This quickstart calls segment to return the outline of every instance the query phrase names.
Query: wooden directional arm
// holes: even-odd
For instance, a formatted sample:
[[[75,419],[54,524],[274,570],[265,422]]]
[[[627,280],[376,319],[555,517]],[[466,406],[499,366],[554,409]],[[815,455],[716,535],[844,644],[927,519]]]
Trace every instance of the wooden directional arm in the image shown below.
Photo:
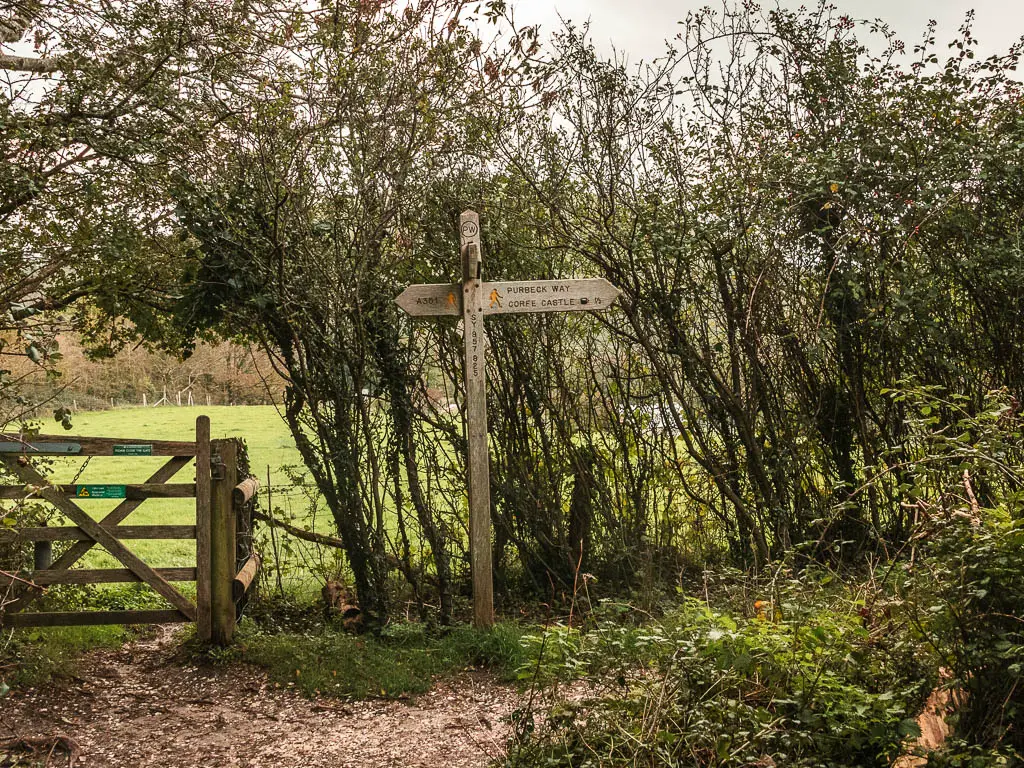
[[[478,293],[484,315],[586,311],[590,312],[610,309],[622,292],[603,278],[487,282],[477,281],[474,276],[474,281],[478,283]],[[419,284],[407,287],[396,299],[396,303],[408,314],[414,316],[454,316],[463,314],[462,286],[446,284]],[[480,274],[479,244],[469,243],[465,248],[473,250],[473,267],[467,263],[466,267],[472,275]]]

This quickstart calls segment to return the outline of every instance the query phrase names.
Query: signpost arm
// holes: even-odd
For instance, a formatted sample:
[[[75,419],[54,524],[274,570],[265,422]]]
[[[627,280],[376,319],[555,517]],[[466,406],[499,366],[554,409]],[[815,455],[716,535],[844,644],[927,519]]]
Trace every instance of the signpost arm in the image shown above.
[[[489,454],[486,407],[485,344],[483,301],[481,240],[478,215],[471,210],[460,215],[460,242],[463,266],[462,307],[465,350],[466,423],[467,436],[470,548],[474,603],[474,625],[479,628],[493,627],[493,592],[490,523]]]

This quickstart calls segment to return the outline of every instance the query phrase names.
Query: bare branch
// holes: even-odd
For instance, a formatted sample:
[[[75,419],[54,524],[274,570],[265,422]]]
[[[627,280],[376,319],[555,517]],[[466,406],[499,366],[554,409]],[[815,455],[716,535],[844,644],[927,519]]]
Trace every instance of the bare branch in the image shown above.
[[[0,70],[15,71],[48,74],[63,70],[66,62],[60,57],[46,59],[0,54]]]

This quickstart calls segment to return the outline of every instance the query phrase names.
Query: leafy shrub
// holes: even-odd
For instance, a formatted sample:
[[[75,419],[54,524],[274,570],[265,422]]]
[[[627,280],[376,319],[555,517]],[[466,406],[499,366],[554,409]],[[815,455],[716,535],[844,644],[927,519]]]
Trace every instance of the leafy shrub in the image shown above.
[[[950,722],[955,734],[942,751],[929,757],[935,766],[999,765],[1024,751],[1024,568],[1024,438],[1024,419],[1019,401],[1004,390],[991,392],[979,403],[932,387],[890,393],[894,401],[909,405],[908,439],[899,463],[904,506],[915,511],[909,544],[910,557],[893,574],[906,573],[903,605],[932,657],[932,666],[949,670],[948,687],[959,692]]]
[[[917,567],[915,586],[919,601],[909,604],[915,609],[914,619],[941,664],[953,673],[948,685],[964,692],[951,722],[961,742],[951,743],[950,752],[960,754],[967,762],[935,763],[945,765],[971,765],[976,748],[1024,752],[1024,566],[1024,520],[1013,520],[1001,510],[988,510],[973,520],[958,516],[935,524],[927,558]]]
[[[521,670],[522,677],[584,675],[603,693],[582,706],[560,706],[547,718],[546,727],[531,735],[532,718],[519,716],[521,742],[508,760],[512,766],[782,766],[889,766],[905,738],[918,732],[913,716],[929,687],[927,677],[913,661],[914,647],[896,631],[875,631],[854,602],[841,611],[832,606],[812,610],[798,605],[791,616],[783,619],[783,605],[771,606],[752,618],[734,618],[693,600],[661,621],[637,629],[606,623],[586,634],[559,628],[527,641],[534,661]]]

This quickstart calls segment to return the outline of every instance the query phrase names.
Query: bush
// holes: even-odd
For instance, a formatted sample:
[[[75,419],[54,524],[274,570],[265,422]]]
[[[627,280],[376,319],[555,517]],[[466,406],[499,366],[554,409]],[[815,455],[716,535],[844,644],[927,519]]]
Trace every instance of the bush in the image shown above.
[[[914,611],[913,617],[922,634],[936,654],[937,662],[953,673],[948,685],[963,692],[951,723],[963,744],[952,743],[949,750],[968,762],[935,763],[945,765],[971,765],[975,748],[1024,752],[1024,568],[1024,520],[1012,520],[1004,510],[988,510],[974,518],[956,517],[934,524],[926,559],[916,568],[917,601],[910,604]]]
[[[811,608],[785,599],[777,605],[761,604],[754,618],[733,618],[692,600],[663,620],[640,628],[627,628],[608,622],[586,634],[560,628],[530,641],[535,661],[521,670],[522,677],[583,674],[604,693],[583,706],[559,707],[547,718],[546,727],[531,736],[532,718],[519,716],[521,743],[508,760],[512,766],[783,766],[889,766],[906,738],[918,732],[913,716],[929,687],[927,676],[913,660],[916,648],[893,626],[877,632],[855,602]]]

